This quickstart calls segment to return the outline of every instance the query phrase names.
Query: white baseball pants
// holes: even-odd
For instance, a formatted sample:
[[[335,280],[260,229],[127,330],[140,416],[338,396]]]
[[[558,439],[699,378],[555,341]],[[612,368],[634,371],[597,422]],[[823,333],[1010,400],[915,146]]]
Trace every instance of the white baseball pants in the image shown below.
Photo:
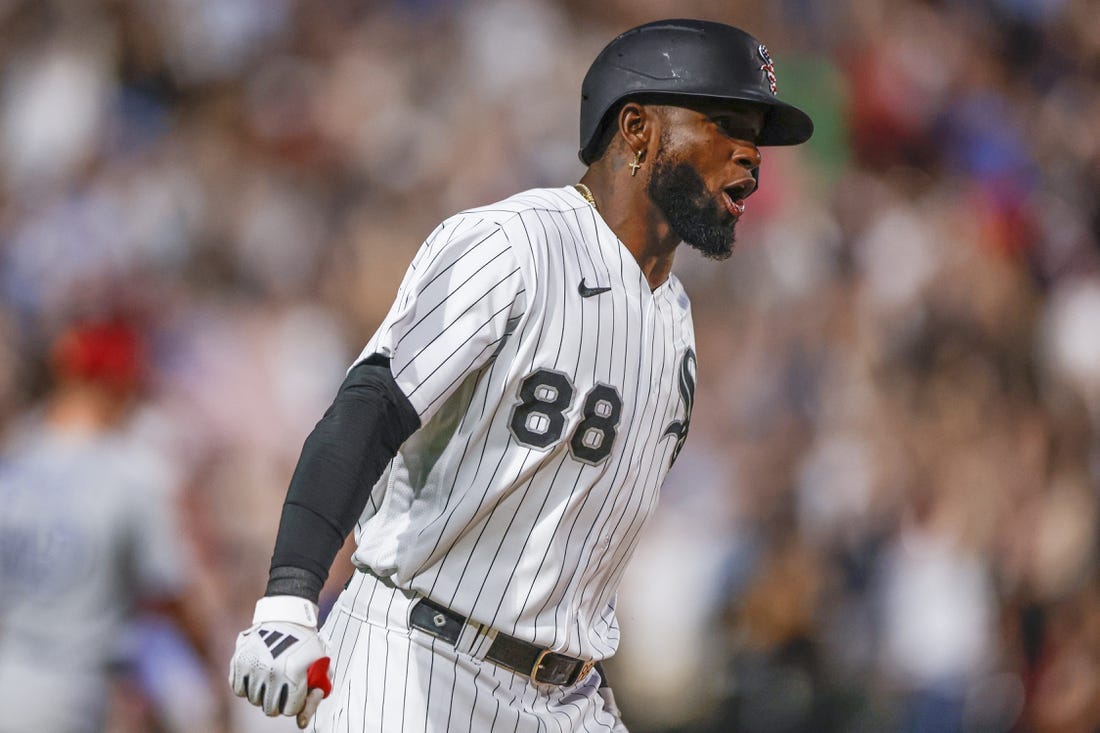
[[[357,571],[320,630],[333,660],[333,691],[319,708],[309,730],[318,733],[594,733],[614,731],[615,721],[598,693],[599,674],[591,673],[571,688],[531,683],[530,679],[483,660],[494,633],[476,623],[468,623],[455,647],[407,624],[410,610],[419,596],[392,587],[372,575]]]

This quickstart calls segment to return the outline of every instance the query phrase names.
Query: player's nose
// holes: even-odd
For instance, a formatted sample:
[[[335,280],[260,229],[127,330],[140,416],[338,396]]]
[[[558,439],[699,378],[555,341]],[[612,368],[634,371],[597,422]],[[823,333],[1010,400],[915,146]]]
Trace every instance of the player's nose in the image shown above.
[[[735,163],[747,170],[751,171],[759,167],[762,161],[762,157],[760,152],[756,145],[749,143],[740,143],[734,149],[732,156]]]
[[[762,158],[758,148],[749,142],[737,146],[732,155],[733,162],[739,167],[747,171],[751,175],[751,180],[746,180],[738,192],[740,198],[746,198],[753,193],[758,186],[759,176],[759,168]]]

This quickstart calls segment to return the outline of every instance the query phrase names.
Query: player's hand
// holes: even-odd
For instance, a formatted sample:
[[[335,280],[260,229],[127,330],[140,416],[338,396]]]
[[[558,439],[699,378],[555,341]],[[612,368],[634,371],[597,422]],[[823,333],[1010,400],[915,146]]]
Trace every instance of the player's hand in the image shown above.
[[[298,716],[298,726],[304,729],[321,701],[332,690],[328,673],[329,658],[316,626],[316,606],[306,599],[287,596],[263,598],[257,605],[253,625],[238,636],[234,654],[230,663],[229,682],[233,692],[260,707],[269,716],[285,715]]]

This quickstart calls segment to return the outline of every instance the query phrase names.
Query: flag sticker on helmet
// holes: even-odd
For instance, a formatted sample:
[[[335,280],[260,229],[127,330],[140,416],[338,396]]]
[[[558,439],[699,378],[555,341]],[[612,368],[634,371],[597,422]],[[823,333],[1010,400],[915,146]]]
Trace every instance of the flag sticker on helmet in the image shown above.
[[[774,64],[766,47],[762,43],[758,47],[758,52],[765,63],[759,68],[766,74],[770,89],[773,95],[777,94],[777,81],[776,81]]]

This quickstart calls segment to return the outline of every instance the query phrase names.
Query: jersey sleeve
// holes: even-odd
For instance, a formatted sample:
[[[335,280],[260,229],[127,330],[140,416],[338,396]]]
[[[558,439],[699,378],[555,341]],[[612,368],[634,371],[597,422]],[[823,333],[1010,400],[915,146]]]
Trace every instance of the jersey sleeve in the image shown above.
[[[524,312],[526,291],[523,274],[509,240],[499,224],[468,215],[451,218],[438,227],[421,248],[405,276],[391,310],[364,349],[357,363],[377,352],[389,358],[393,377],[420,417],[424,425],[469,374],[489,363]]]

